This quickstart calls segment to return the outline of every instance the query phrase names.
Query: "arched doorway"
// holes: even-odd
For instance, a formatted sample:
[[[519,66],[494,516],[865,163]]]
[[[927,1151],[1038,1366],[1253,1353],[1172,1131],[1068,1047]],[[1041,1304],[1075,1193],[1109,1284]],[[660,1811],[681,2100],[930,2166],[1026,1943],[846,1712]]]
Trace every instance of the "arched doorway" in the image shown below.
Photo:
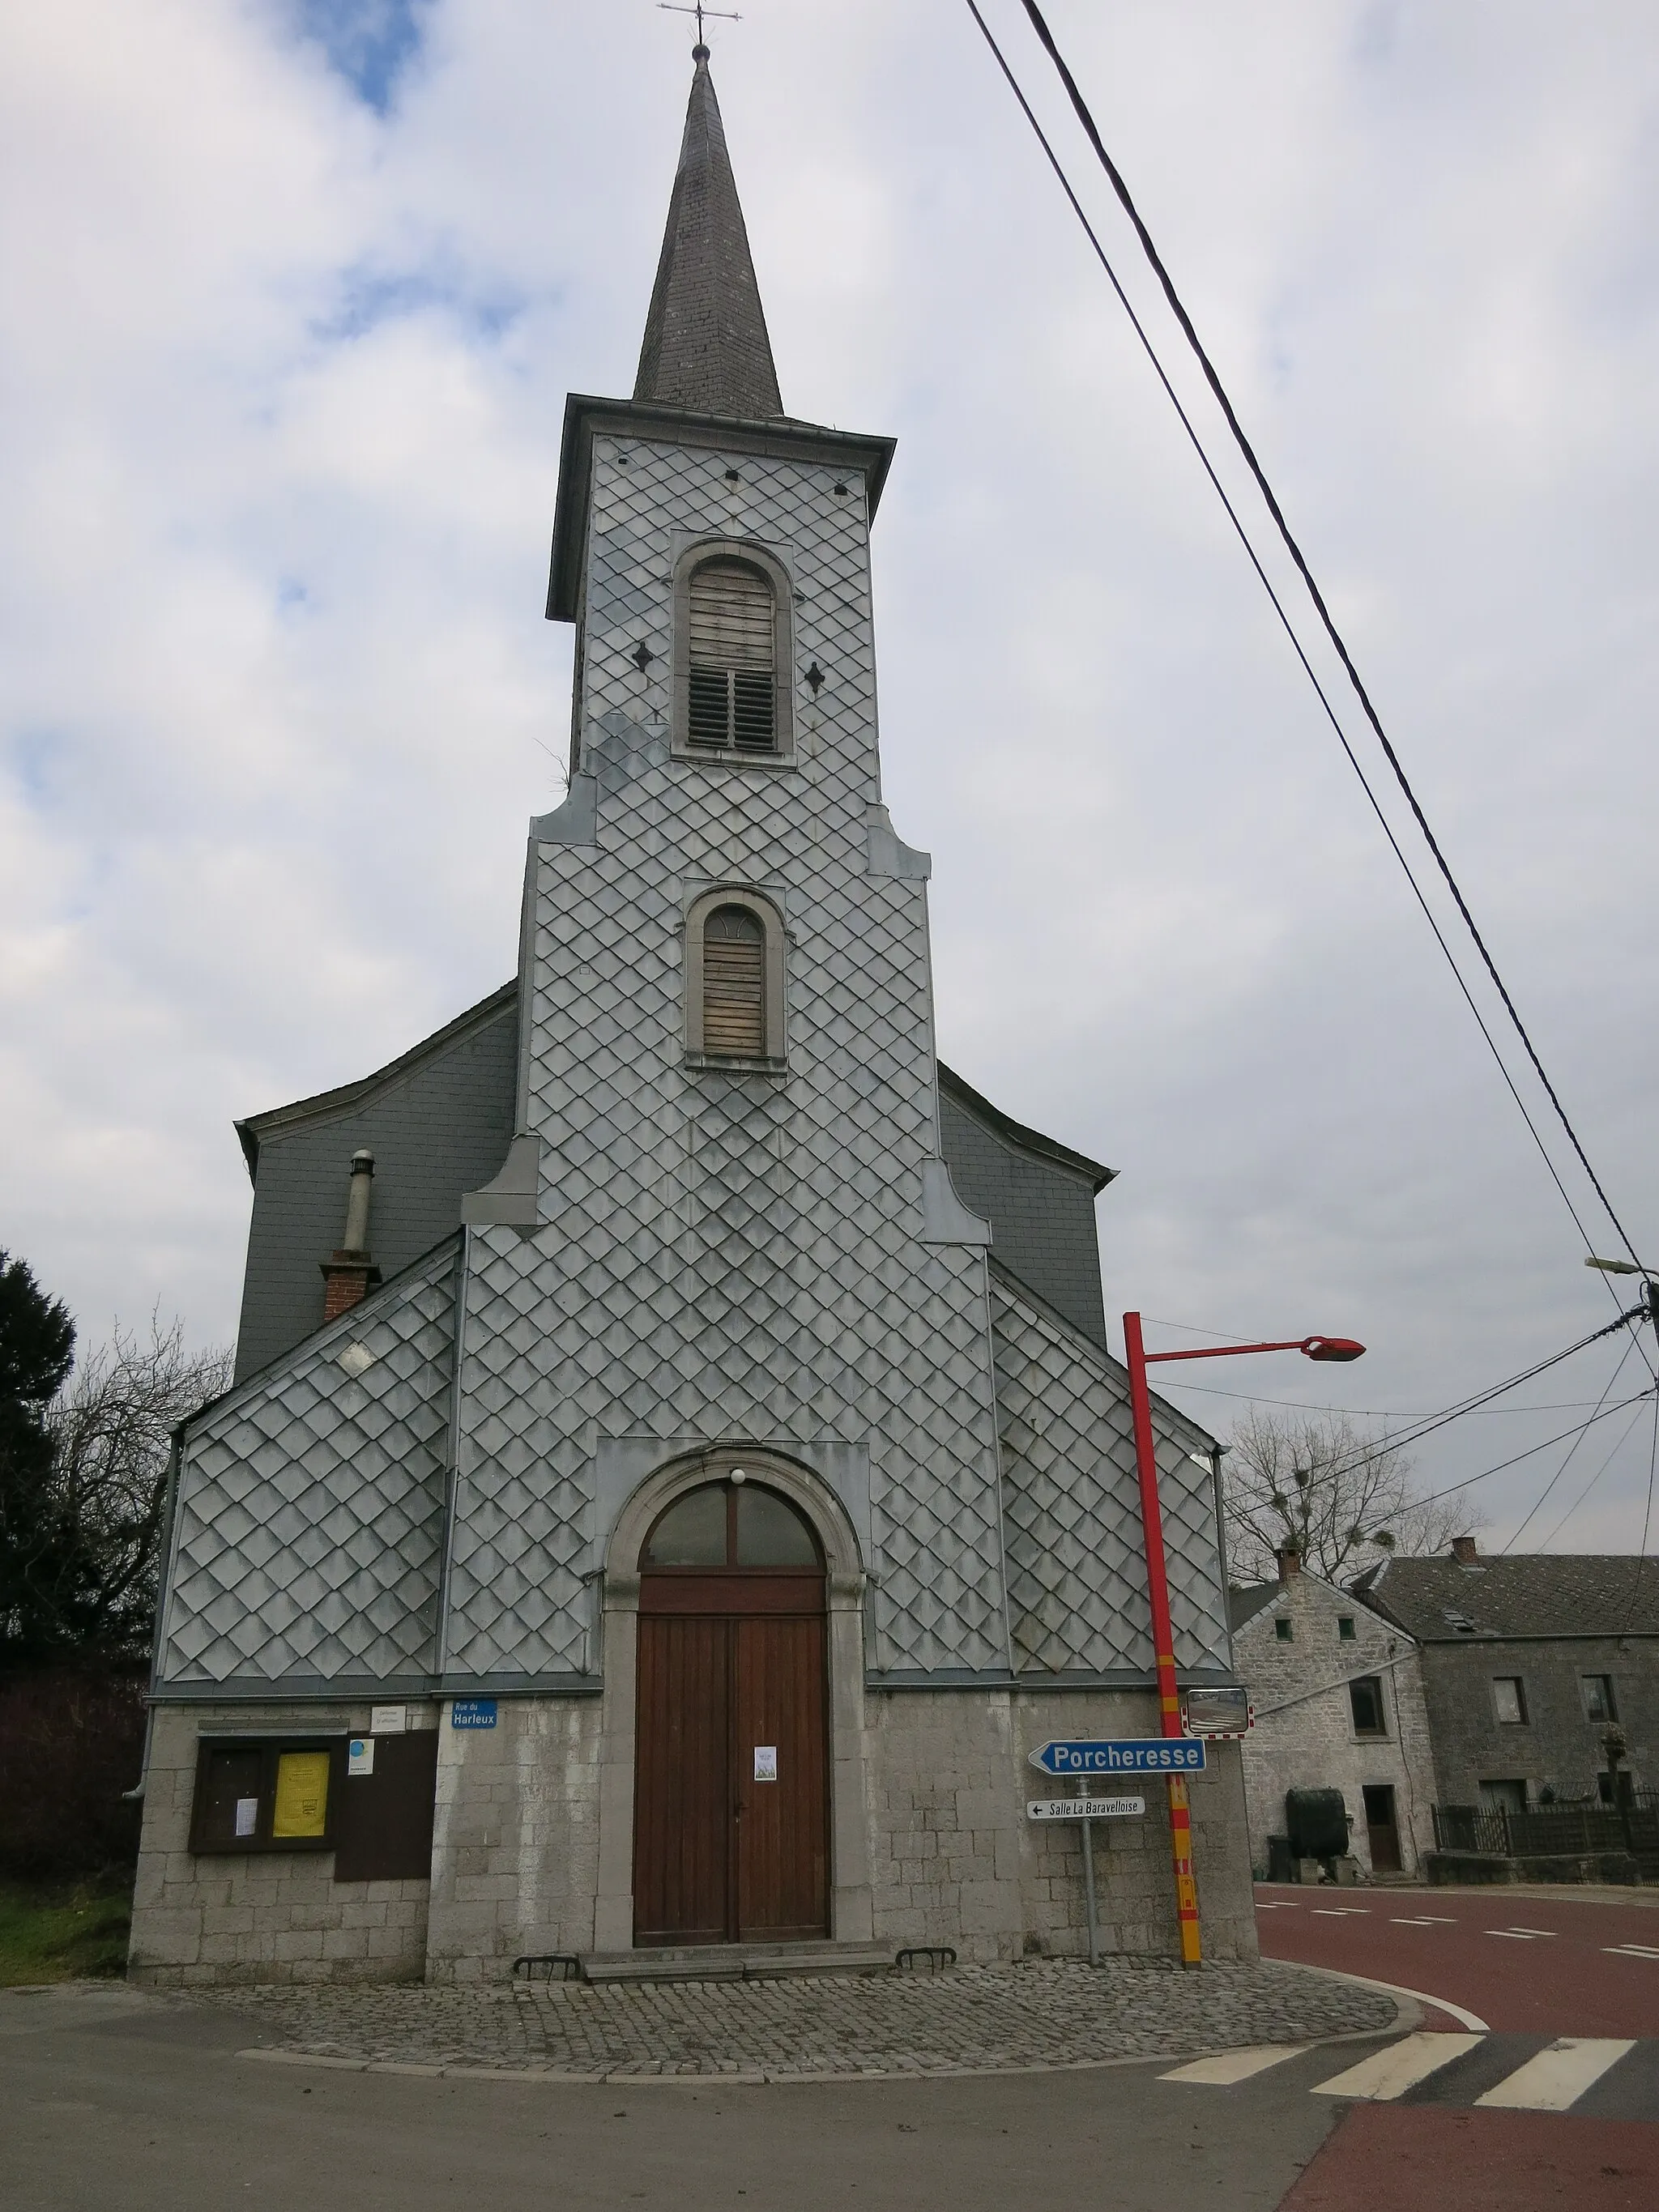
[[[807,1940],[829,1934],[829,1794],[824,1561],[816,1536],[800,1511],[781,1494],[738,1472],[682,1495],[654,1522],[640,1553],[634,1883],[635,1945]]]

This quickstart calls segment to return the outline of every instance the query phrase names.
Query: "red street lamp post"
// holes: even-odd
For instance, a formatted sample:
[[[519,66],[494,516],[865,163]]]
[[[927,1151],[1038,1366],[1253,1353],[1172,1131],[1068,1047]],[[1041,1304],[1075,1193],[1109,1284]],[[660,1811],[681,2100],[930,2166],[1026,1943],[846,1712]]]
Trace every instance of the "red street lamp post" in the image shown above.
[[[1133,1311],[1123,1316],[1140,1504],[1143,1523],[1162,1735],[1177,1738],[1183,1734],[1179,1704],[1162,1520],[1146,1368],[1153,1363],[1295,1350],[1315,1360],[1346,1362],[1362,1356],[1365,1346],[1350,1339],[1316,1336],[1297,1340],[1150,1353],[1145,1352],[1140,1314]],[[1171,1840],[1182,1965],[1194,1967],[1201,1963],[1199,1910],[1192,1860],[1189,1797],[1185,1775],[1171,1774],[1167,1778]]]

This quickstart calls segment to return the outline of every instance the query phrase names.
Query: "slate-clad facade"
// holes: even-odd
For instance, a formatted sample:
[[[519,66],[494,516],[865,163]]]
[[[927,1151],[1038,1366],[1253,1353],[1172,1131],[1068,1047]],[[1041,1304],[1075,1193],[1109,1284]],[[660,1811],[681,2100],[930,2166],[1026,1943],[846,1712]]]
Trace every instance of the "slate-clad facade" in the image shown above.
[[[750,1480],[800,1520],[823,1562],[827,1817],[823,1935],[835,1944],[946,1941],[969,1957],[1081,1947],[1077,1836],[1028,1830],[1026,1753],[1048,1735],[1155,1733],[1150,1633],[1125,1376],[1106,1349],[1092,1206],[1109,1170],[1008,1120],[936,1061],[923,855],[897,836],[881,802],[867,538],[891,445],[784,418],[704,55],[701,57],[635,398],[568,404],[549,612],[578,627],[576,732],[567,799],[531,825],[518,981],[376,1077],[242,1125],[257,1190],[236,1388],[191,1425],[179,1454],[158,1655],[134,1968],[161,1980],[413,1972],[409,1884],[319,1884],[285,1896],[277,1815],[250,1811],[262,1852],[216,1860],[183,1842],[204,1762],[241,1734],[363,1732],[377,1704],[441,1735],[421,1971],[436,1979],[501,1975],[525,1952],[623,1955],[635,1943],[635,1785],[647,1703],[637,1666],[647,1535],[678,1499]],[[747,560],[776,592],[782,691],[766,757],[698,753],[684,726],[684,577],[714,556]],[[1164,1407],[1157,1420],[1179,1664],[1190,1679],[1231,1679],[1209,1439]],[[705,916],[729,899],[765,921],[767,1049],[748,1057],[702,1050],[694,994]],[[1231,1745],[1193,1790],[1208,1942],[1220,1956],[1253,1949],[1242,1790]],[[1163,1803],[1154,1792],[1146,1820],[1114,1837],[1106,1914],[1119,1948],[1164,1953],[1176,1941]],[[374,1152],[376,1290],[321,1328],[321,1283],[352,1151]],[[452,1700],[494,1699],[489,1728],[459,1728]]]

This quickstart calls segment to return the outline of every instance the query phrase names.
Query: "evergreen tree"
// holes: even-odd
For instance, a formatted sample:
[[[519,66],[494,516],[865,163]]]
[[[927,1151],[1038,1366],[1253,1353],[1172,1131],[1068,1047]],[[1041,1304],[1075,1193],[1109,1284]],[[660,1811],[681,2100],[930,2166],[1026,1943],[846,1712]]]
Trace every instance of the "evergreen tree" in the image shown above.
[[[46,1551],[50,1551],[55,1449],[49,1411],[72,1365],[76,1331],[67,1309],[42,1292],[27,1263],[0,1249],[0,1665],[25,1656],[37,1639],[37,1608],[31,1595]]]

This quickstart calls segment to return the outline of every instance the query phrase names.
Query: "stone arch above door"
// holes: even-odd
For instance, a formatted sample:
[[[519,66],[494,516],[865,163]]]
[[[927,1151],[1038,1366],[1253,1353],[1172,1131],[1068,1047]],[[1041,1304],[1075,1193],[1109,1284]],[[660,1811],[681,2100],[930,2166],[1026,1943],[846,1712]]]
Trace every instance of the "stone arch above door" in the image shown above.
[[[593,1946],[600,1953],[631,1950],[634,1928],[633,1865],[641,1549],[657,1517],[679,1496],[741,1468],[757,1482],[777,1492],[800,1510],[817,1535],[825,1560],[828,1627],[830,1807],[830,1929],[834,1939],[868,1942],[874,1929],[865,1775],[863,1557],[858,1532],[843,1501],[823,1478],[774,1448],[722,1443],[672,1455],[637,1481],[616,1513],[603,1546],[604,1675],[598,1883]]]

